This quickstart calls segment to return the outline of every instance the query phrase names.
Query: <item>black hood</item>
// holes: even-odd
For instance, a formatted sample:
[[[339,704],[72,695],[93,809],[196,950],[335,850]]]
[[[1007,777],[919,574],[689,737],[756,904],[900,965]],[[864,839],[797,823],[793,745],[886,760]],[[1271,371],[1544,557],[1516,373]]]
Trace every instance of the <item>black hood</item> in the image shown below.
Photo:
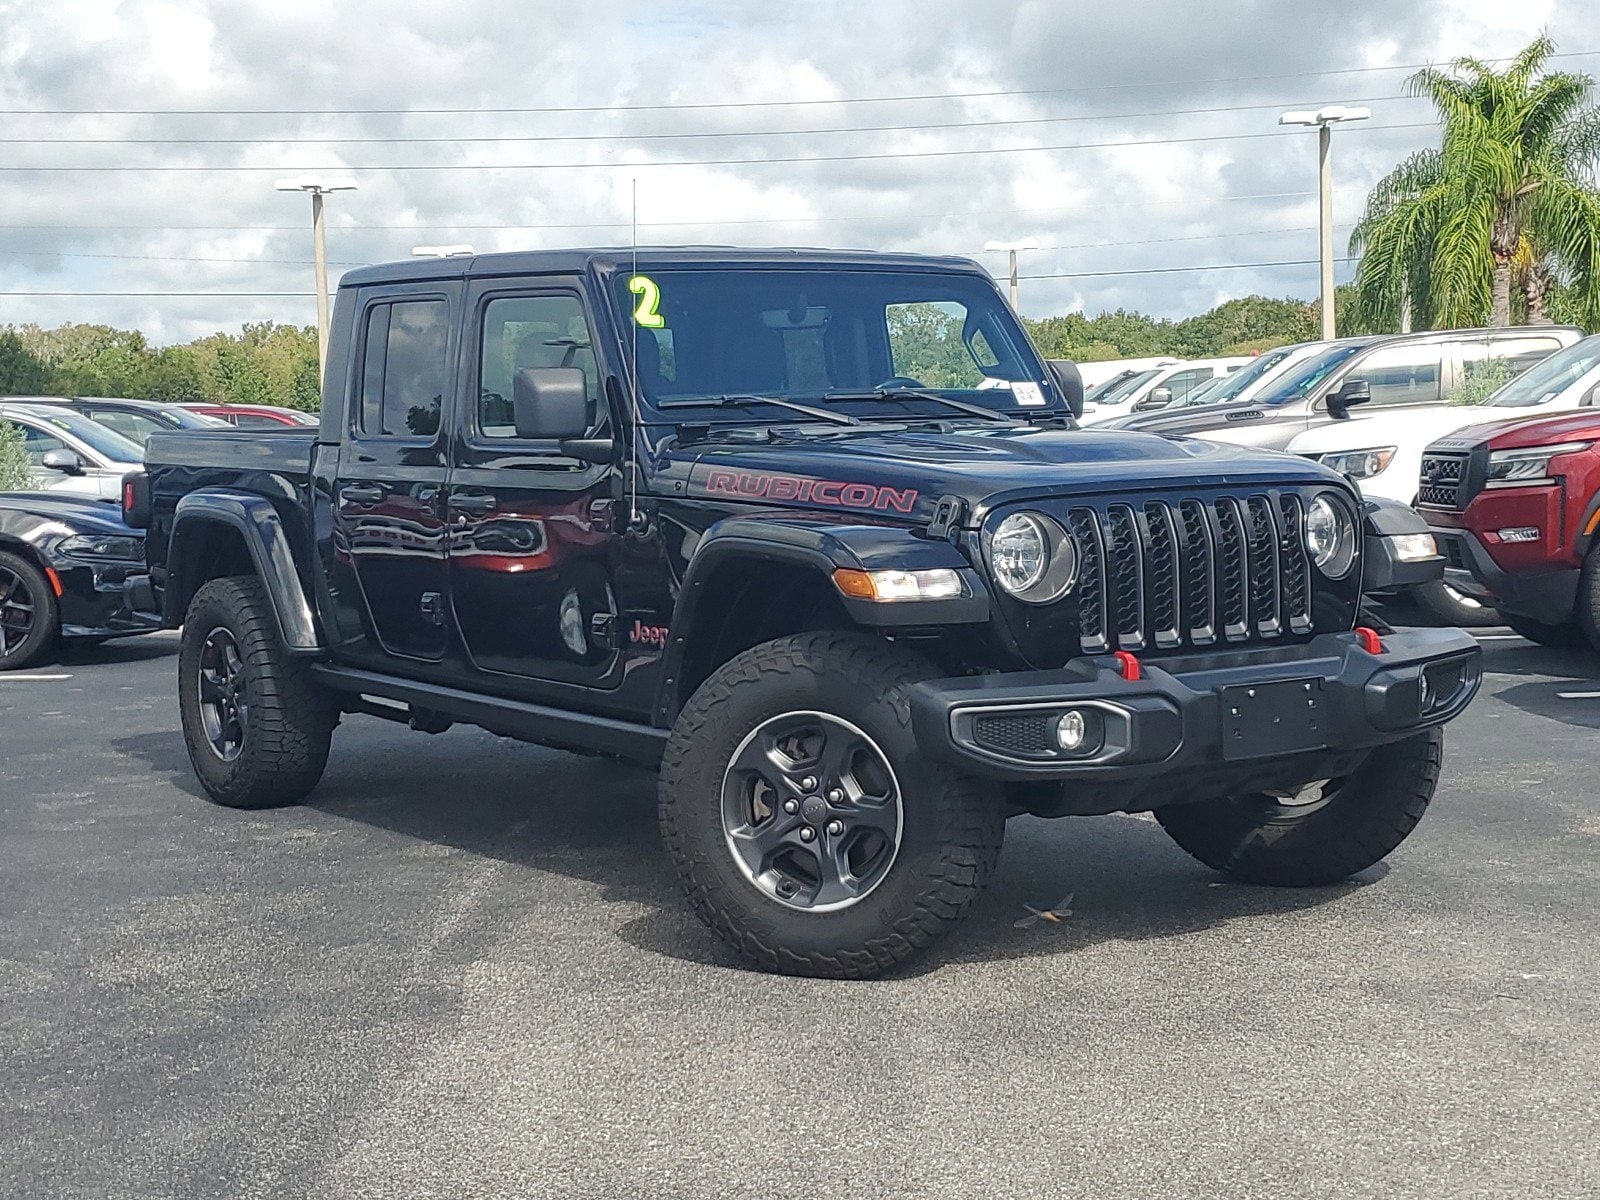
[[[978,512],[1006,502],[1028,498],[1218,485],[1322,482],[1348,489],[1341,476],[1297,456],[1196,440],[1175,440],[1122,430],[979,426],[955,430],[851,430],[805,435],[779,435],[775,440],[723,441],[676,447],[661,468],[687,496],[805,508],[838,508],[927,521],[941,497],[956,495]]]
[[[143,537],[142,533],[131,529],[122,521],[118,505],[88,497],[63,495],[52,493],[2,493],[0,497],[0,525],[34,524],[27,519],[34,518],[36,522],[51,522],[67,526],[75,533]]]

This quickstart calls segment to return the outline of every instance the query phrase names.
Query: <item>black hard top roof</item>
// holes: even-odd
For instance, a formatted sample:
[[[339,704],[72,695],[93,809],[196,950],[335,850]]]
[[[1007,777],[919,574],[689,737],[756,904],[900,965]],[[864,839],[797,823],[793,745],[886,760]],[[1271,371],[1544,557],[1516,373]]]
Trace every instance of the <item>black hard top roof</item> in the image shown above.
[[[594,248],[507,252],[441,257],[420,257],[354,269],[341,276],[340,288],[388,283],[503,275],[577,273],[590,269],[630,269],[636,252],[640,262],[655,265],[817,267],[852,269],[946,270],[989,275],[978,263],[963,257],[809,248],[744,248],[721,246],[641,246],[635,251],[632,247]]]

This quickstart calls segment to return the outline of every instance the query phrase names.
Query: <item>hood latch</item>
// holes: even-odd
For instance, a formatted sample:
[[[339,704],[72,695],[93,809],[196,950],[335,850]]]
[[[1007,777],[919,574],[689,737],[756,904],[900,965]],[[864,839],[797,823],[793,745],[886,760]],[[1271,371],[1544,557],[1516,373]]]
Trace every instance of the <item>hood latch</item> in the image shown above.
[[[968,508],[965,499],[955,495],[947,495],[940,498],[936,505],[934,514],[925,532],[929,538],[943,540],[952,540],[952,535],[959,530]]]

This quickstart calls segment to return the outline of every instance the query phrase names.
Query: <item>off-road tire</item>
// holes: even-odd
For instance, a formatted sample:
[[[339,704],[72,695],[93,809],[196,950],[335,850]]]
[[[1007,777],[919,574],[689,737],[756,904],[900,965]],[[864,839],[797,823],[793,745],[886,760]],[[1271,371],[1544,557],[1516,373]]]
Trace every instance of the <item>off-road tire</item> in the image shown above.
[[[1577,619],[1561,624],[1551,624],[1526,617],[1502,613],[1505,624],[1515,633],[1531,642],[1547,647],[1566,648],[1581,647],[1590,644]]]
[[[306,665],[284,649],[273,610],[261,582],[248,576],[212,580],[197,592],[186,615],[179,652],[179,704],[185,744],[194,770],[209,797],[219,805],[236,808],[262,808],[298,802],[316,786],[325,768],[338,710],[329,693],[311,680]],[[220,757],[206,734],[200,710],[199,661],[206,639],[219,628],[232,636],[242,663],[242,694],[249,708],[238,756],[230,762]]]
[[[1502,618],[1498,611],[1491,606],[1471,601],[1441,580],[1434,580],[1424,584],[1419,584],[1409,589],[1414,602],[1423,610],[1449,625],[1466,628],[1481,628],[1501,624]]]
[[[840,978],[868,978],[895,967],[926,948],[955,924],[979,893],[997,860],[1003,836],[1003,808],[998,788],[931,761],[912,736],[909,688],[941,673],[922,657],[868,635],[830,630],[796,635],[758,645],[724,664],[697,690],[675,722],[662,762],[659,791],[661,837],[696,912],[714,931],[757,968],[788,974]],[[790,712],[817,712],[847,720],[869,735],[887,759],[901,787],[903,827],[897,855],[882,882],[847,909],[829,912],[796,911],[767,895],[742,873],[724,837],[722,790],[729,763],[743,740],[765,720]]]
[[[1587,552],[1581,576],[1575,608],[1578,626],[1588,643],[1596,652],[1600,654],[1600,539]]]
[[[1173,806],[1155,811],[1156,818],[1179,846],[1206,865],[1247,883],[1293,887],[1323,886],[1336,883],[1381,861],[1406,838],[1422,817],[1434,793],[1440,770],[1443,732],[1435,728],[1377,748],[1324,801],[1296,808],[1264,795],[1249,795]]]
[[[15,577],[12,587],[19,594],[16,599],[32,607],[32,625],[14,646],[9,644],[6,652],[0,655],[0,671],[21,670],[36,664],[57,645],[60,627],[60,610],[54,590],[44,573],[31,561],[9,552],[0,552],[0,566],[6,573],[6,582]],[[23,612],[21,619],[26,621],[27,615]]]

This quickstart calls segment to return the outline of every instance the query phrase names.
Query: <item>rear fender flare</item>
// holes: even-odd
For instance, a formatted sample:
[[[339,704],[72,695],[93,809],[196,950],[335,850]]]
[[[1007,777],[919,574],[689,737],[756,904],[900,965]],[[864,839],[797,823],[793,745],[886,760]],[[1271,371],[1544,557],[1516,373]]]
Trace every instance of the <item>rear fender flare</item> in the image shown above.
[[[312,610],[298,574],[280,515],[268,499],[251,493],[227,489],[203,489],[184,495],[176,505],[168,557],[169,577],[165,591],[168,623],[176,626],[185,614],[172,611],[196,591],[186,581],[205,576],[205,564],[196,561],[201,540],[198,536],[209,525],[221,524],[235,530],[240,536],[271,601],[284,645],[291,653],[312,654],[323,650]]]

